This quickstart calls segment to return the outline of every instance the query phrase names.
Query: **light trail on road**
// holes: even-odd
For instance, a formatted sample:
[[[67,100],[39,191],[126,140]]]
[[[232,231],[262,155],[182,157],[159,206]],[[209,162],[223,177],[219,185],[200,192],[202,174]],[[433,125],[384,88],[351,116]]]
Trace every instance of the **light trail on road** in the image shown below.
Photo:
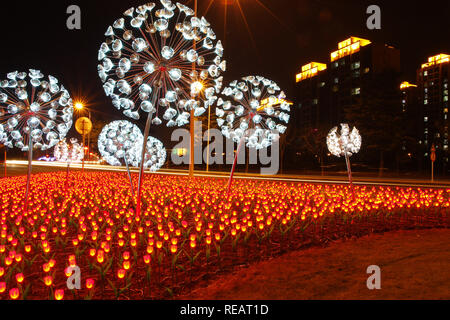
[[[289,175],[267,176],[243,173],[237,173],[236,179],[267,181],[293,182],[300,183],[329,184],[350,184],[344,177],[330,177],[302,176]],[[364,186],[380,186],[403,187],[426,188],[450,188],[450,181],[437,181],[433,182],[424,180],[403,179],[355,178],[354,184]],[[111,172],[127,172],[125,167],[114,167],[105,165],[85,163],[85,170],[93,170]],[[229,172],[216,172],[196,171],[194,176],[199,177],[222,178],[229,178]],[[33,167],[54,168],[67,168],[67,163],[33,161]],[[188,170],[178,169],[161,169],[160,171],[153,174],[179,176],[189,176]],[[17,166],[26,168],[28,161],[13,160],[9,160],[6,165],[12,167]],[[82,164],[71,164],[70,169],[82,169]],[[139,169],[130,168],[131,173],[138,173]]]

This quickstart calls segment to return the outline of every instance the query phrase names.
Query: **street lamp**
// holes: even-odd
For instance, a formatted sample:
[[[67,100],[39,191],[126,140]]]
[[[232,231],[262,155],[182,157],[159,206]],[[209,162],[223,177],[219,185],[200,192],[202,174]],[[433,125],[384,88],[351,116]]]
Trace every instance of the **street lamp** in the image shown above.
[[[86,110],[87,111],[89,120],[93,120],[91,118],[91,113],[90,109],[85,107],[84,103],[80,101],[79,101],[74,104],[75,109],[81,112],[82,110]],[[89,149],[88,156],[88,161],[90,161],[90,132],[88,135],[88,151]]]
[[[81,111],[84,107],[83,103],[79,102],[78,101],[75,105],[75,108],[80,111],[80,109]]]
[[[190,154],[189,173],[189,177],[193,177],[194,173],[195,159],[194,151],[195,153],[195,115],[193,107],[190,112],[191,113],[190,120]],[[191,84],[191,96],[193,99],[198,96],[199,96],[204,87],[203,83],[199,81],[196,81]],[[195,41],[194,43],[194,49],[195,47]],[[195,64],[194,66],[194,71],[195,69]]]

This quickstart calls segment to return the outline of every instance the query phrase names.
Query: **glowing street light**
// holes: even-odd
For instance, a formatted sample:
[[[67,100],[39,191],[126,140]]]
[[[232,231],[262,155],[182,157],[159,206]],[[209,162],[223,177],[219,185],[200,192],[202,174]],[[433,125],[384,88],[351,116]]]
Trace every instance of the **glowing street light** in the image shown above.
[[[80,102],[76,102],[78,103],[75,103],[75,108],[80,111],[80,110],[84,109],[84,104]]]
[[[86,110],[87,111],[89,120],[91,120],[91,112],[89,108],[86,108],[85,104],[81,101],[77,101],[79,102],[75,102],[74,106],[75,110],[80,111]],[[90,131],[88,134],[88,148],[90,151]],[[85,153],[88,155],[88,162],[90,159],[90,155],[89,153]],[[83,146],[85,145],[85,141],[83,141]]]

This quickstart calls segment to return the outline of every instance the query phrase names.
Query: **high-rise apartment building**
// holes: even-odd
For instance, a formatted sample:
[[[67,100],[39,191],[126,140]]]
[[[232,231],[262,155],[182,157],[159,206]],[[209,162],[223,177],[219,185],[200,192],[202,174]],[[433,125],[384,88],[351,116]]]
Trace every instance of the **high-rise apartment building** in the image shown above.
[[[365,95],[375,76],[389,70],[400,72],[400,51],[394,47],[383,44],[373,43],[369,40],[355,37],[351,37],[338,44],[337,50],[330,53],[330,60],[326,63],[312,62],[302,67],[302,71],[296,77],[296,86],[295,103],[297,108],[295,117],[298,125],[306,129],[310,129],[322,125],[331,127],[345,121],[344,107],[355,104]]]
[[[419,130],[421,130],[419,143],[422,147],[423,155],[425,158],[429,158],[431,148],[434,143],[437,151],[438,161],[442,160],[444,164],[449,162],[449,90],[448,86],[450,71],[450,55],[446,54],[439,54],[429,58],[427,63],[422,64],[421,68],[417,71],[418,97],[420,109],[421,123]]]

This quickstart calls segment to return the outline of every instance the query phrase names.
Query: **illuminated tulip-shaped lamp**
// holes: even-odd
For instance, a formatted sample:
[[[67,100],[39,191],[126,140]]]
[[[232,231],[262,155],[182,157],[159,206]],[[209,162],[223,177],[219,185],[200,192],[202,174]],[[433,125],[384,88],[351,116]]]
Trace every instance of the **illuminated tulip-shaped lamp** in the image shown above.
[[[350,157],[360,151],[362,140],[358,130],[355,127],[350,133],[350,129],[348,124],[341,124],[341,128],[340,133],[338,127],[333,128],[330,132],[327,137],[327,143],[328,149],[333,156],[340,157],[345,157],[349,180],[350,186],[353,192],[352,172],[351,169]]]
[[[28,200],[32,167],[32,157],[33,149],[48,150],[54,147],[59,141],[65,137],[72,125],[73,107],[73,102],[68,91],[59,82],[54,76],[45,77],[39,70],[30,69],[28,73],[15,71],[7,74],[7,79],[0,82],[0,143],[9,148],[17,148],[28,153],[28,172],[26,185],[25,202],[24,208],[28,211]]]
[[[218,100],[216,109],[217,123],[225,137],[234,141],[238,146],[227,187],[227,199],[229,195],[237,162],[241,148],[245,144],[248,148],[261,149],[267,148],[279,140],[281,134],[286,132],[288,123],[290,118],[289,114],[292,103],[285,100],[285,94],[275,82],[260,76],[247,76],[240,81],[234,80],[229,86],[224,89],[222,93],[226,98]]]
[[[126,116],[138,121],[141,113],[147,114],[147,118],[143,140],[147,141],[151,124],[156,125],[162,124],[163,120],[167,122],[167,127],[180,127],[189,124],[191,111],[196,116],[202,115],[217,99],[216,93],[221,90],[223,78],[219,75],[227,68],[223,57],[223,47],[220,41],[216,41],[216,35],[205,18],[196,18],[194,10],[180,3],[173,3],[169,0],[161,0],[155,3],[151,2],[125,11],[123,17],[115,21],[106,31],[107,40],[101,45],[98,58],[101,62],[98,66],[98,73],[104,85],[105,92],[112,100],[114,106]],[[141,213],[141,191],[144,169],[144,160],[140,166],[137,201],[137,216]],[[141,152],[141,159],[145,156],[147,144],[145,143]],[[194,92],[200,88],[200,92]]]

